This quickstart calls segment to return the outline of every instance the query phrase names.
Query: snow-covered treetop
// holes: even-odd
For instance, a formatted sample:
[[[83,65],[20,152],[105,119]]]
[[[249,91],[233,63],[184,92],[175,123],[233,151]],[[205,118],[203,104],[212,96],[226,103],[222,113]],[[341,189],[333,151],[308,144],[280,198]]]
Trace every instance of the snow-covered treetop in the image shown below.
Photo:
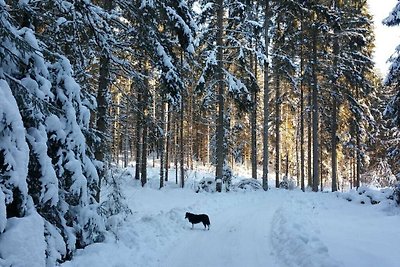
[[[390,13],[389,16],[385,18],[382,22],[384,24],[388,26],[394,26],[399,24],[400,22],[400,3],[399,1]]]

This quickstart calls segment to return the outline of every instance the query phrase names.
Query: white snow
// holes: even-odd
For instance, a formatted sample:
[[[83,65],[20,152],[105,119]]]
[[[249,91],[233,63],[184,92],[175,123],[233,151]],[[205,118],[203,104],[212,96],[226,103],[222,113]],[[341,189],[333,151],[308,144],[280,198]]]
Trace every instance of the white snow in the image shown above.
[[[23,195],[27,195],[28,191],[28,186],[26,181],[29,153],[29,148],[25,140],[25,131],[20,113],[16,101],[8,84],[5,80],[0,79],[0,150],[2,158],[2,167],[3,169],[1,173],[4,177],[2,177],[0,187],[4,194],[0,197],[7,205],[13,201],[13,188],[18,188]],[[0,234],[4,228],[4,219],[6,215],[2,207],[0,209]]]
[[[147,7],[147,6],[151,8],[155,7],[154,6],[154,0],[142,0],[139,9],[143,9]]]
[[[2,233],[5,229],[7,223],[6,212],[6,208],[5,197],[4,193],[0,190],[0,233]]]
[[[5,232],[0,235],[0,266],[9,266],[22,267],[26,266],[35,267],[41,267],[45,266],[45,249],[46,247],[45,238],[43,234],[44,230],[44,223],[42,217],[35,212],[28,216],[20,218],[11,218],[7,220],[7,226]]]
[[[182,189],[172,181],[166,183],[166,187],[161,190],[157,189],[159,170],[150,168],[148,172],[150,182],[143,188],[129,174],[121,178],[127,203],[133,212],[116,230],[117,241],[113,235],[108,236],[106,242],[91,245],[78,252],[72,261],[62,264],[63,267],[90,266],[161,266],[165,267],[194,266],[324,266],[342,266],[347,267],[360,266],[371,267],[375,266],[396,267],[400,260],[398,248],[400,217],[399,207],[385,197],[380,197],[380,205],[363,205],[356,201],[350,202],[346,199],[356,199],[357,192],[352,191],[347,194],[303,192],[299,190],[286,190],[273,188],[266,192],[259,190],[233,190],[221,193],[194,193],[198,181],[213,174],[205,172],[190,173],[186,188]],[[204,230],[203,225],[198,223],[192,230],[190,223],[184,219],[186,210],[195,213],[208,213],[211,223],[210,230]],[[175,180],[173,172],[169,178]],[[133,169],[128,169],[130,173],[134,173]],[[387,191],[377,192],[378,195]]]

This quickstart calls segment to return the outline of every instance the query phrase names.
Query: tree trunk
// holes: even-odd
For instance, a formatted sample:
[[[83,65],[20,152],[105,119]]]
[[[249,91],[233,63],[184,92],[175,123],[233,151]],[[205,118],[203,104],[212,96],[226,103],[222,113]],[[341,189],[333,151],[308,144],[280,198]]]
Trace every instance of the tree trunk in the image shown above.
[[[252,173],[252,177],[253,179],[257,179],[257,130],[257,89],[255,85],[251,93],[252,103],[252,108],[250,117],[251,123],[250,121],[251,127],[251,151]],[[257,80],[257,60],[255,56],[254,59],[254,66],[255,76]],[[253,55],[251,55],[251,63],[249,64],[253,65],[252,63]]]
[[[357,189],[360,187],[360,183],[361,167],[361,153],[360,138],[360,134],[359,125],[357,121],[356,126],[356,178],[355,185]]]
[[[216,130],[216,153],[217,157],[216,174],[216,191],[221,193],[222,187],[223,169],[225,156],[224,141],[224,87],[223,60],[223,17],[224,15],[223,0],[218,0],[217,3],[217,41],[217,56],[218,72],[217,76],[218,82],[218,116]]]
[[[337,191],[337,136],[337,96],[338,92],[337,90],[338,62],[339,50],[338,33],[336,28],[334,32],[333,55],[333,62],[334,74],[332,84],[333,88],[332,103],[332,120],[331,125],[332,123],[331,144],[331,164],[332,172],[331,170],[332,176],[331,178],[332,182],[332,192]],[[333,8],[340,8],[336,5],[338,1],[335,1],[335,7]]]
[[[300,146],[299,148],[300,130],[299,132],[300,117],[296,118],[298,119],[296,126],[295,137],[295,148],[296,166],[296,184],[299,185],[301,184],[300,178],[301,180],[300,173],[300,164],[299,160],[300,160],[299,152]]]
[[[307,165],[308,187],[312,188],[312,138],[312,95],[311,86],[309,86],[308,99],[308,104],[307,121],[308,125],[307,126],[307,141],[308,139],[307,146],[307,154],[308,158]]]
[[[191,90],[188,97],[189,103],[188,116],[189,114],[188,133],[189,152],[187,156],[188,160],[188,165],[191,171],[192,169],[193,171],[193,167],[194,147],[194,137],[193,130],[194,126],[193,113],[193,97],[192,88],[189,89]]]
[[[318,95],[317,72],[317,28],[314,24],[313,31],[312,41],[313,45],[312,54],[313,54],[312,73],[312,82],[313,80],[312,89],[312,110],[313,114],[312,118],[313,150],[313,179],[312,184],[313,182],[312,188],[314,192],[318,192],[319,180],[319,151],[318,128],[319,113],[318,110],[319,109],[318,104]]]
[[[102,169],[98,169],[98,187],[96,193],[95,200],[100,203],[101,182],[105,178],[107,166],[106,161],[106,154],[109,153],[108,130],[108,120],[109,116],[108,112],[109,104],[109,98],[111,82],[110,79],[110,60],[109,55],[106,54],[106,51],[102,51],[99,64],[99,80],[97,96],[96,98],[97,102],[97,113],[96,128],[100,135],[100,140],[94,154],[96,160],[103,163]],[[111,0],[108,1],[104,0],[103,6],[105,10],[111,10],[113,1]]]
[[[361,148],[360,129],[360,119],[358,114],[356,114],[355,128],[356,142],[356,176],[355,187],[358,189],[360,187],[361,163]],[[358,86],[356,86],[356,99],[359,100],[360,98],[360,94]]]
[[[275,110],[275,136],[276,140],[275,145],[275,171],[276,181],[275,179],[276,185],[275,183],[276,188],[279,188],[280,178],[280,123],[281,117],[280,119],[281,114],[280,107],[280,79],[278,69],[276,72],[276,89]]]
[[[141,185],[144,186],[147,182],[147,138],[148,127],[147,122],[147,115],[145,112],[144,116],[143,129],[143,133],[142,140],[143,138],[142,147],[141,166]]]
[[[126,111],[125,117],[124,126],[123,148],[124,147],[123,153],[124,163],[124,167],[125,169],[128,165],[129,157],[129,141],[128,132],[129,134],[128,127],[128,118],[127,120],[128,115]]]
[[[175,134],[174,143],[174,156],[175,174],[175,181],[177,185],[178,183],[178,176],[179,172],[178,167],[178,140],[179,128],[177,114],[175,118],[174,129]]]
[[[287,180],[289,177],[289,153],[290,152],[286,151],[286,161],[285,176]]]
[[[263,183],[263,188],[266,192],[268,189],[268,182],[269,150],[269,131],[268,127],[269,117],[269,57],[268,53],[269,39],[269,0],[266,0],[265,3],[264,17],[265,15],[264,24],[264,41],[265,39],[264,47],[265,51],[264,70],[264,93],[263,102],[264,106],[263,113],[264,117],[263,124],[263,178],[262,176]]]
[[[305,189],[305,161],[304,140],[304,63],[303,44],[304,40],[303,39],[303,30],[304,32],[303,25],[304,25],[302,13],[301,14],[301,31],[300,58],[300,70],[301,74],[300,87],[300,173],[301,185],[301,189],[304,193]]]
[[[148,115],[149,93],[149,86],[150,86],[148,78],[149,70],[148,62],[146,62],[145,67],[145,76],[146,76],[143,90],[142,101],[142,142],[141,169],[141,183],[143,187],[147,182],[147,165],[148,143]]]
[[[142,98],[142,94],[139,89],[138,91],[137,89],[137,97],[136,118],[136,141],[135,139],[136,147],[136,152],[135,175],[135,179],[138,180],[140,179],[141,160],[142,142],[142,124],[143,120],[142,115],[142,102],[141,104]]]
[[[320,190],[322,193],[323,189],[323,153],[322,149],[319,150],[320,154],[320,162],[319,160],[320,170],[319,172],[320,176],[319,175],[320,182]]]
[[[165,181],[169,181],[168,180],[169,164],[170,158],[169,159],[170,151],[171,133],[171,113],[170,106],[167,102],[167,123],[166,128],[167,126],[166,133],[166,145],[165,154],[166,152],[165,159]]]
[[[210,146],[210,125],[207,125],[207,142],[206,144],[207,148],[206,146],[207,152],[207,156],[206,163],[209,164],[210,162],[211,157]]]
[[[337,138],[336,134],[337,130],[337,104],[336,95],[333,96],[332,111],[332,123],[331,144],[331,166],[332,178],[331,176],[332,182],[332,192],[338,191],[337,190]]]
[[[184,101],[183,96],[180,97],[182,97],[181,101],[180,120],[180,127],[179,131],[180,135],[179,139],[180,157],[180,172],[181,184],[181,188],[184,188],[184,182],[185,184],[184,177],[184,146],[183,137],[184,127],[183,129],[184,121]]]
[[[161,96],[161,113],[160,115],[161,119],[160,121],[161,125],[160,144],[160,190],[164,185],[164,165],[165,137],[166,130],[165,127],[165,109],[164,96]]]
[[[100,134],[100,141],[97,148],[95,152],[95,156],[96,160],[104,164],[102,168],[98,172],[99,176],[97,192],[95,198],[98,203],[100,199],[101,181],[105,178],[106,170],[106,165],[105,160],[107,151],[108,143],[108,105],[109,107],[108,99],[110,83],[109,76],[110,61],[107,56],[103,55],[100,59],[99,84],[98,92],[96,100],[97,100],[97,117],[96,126],[97,130]]]

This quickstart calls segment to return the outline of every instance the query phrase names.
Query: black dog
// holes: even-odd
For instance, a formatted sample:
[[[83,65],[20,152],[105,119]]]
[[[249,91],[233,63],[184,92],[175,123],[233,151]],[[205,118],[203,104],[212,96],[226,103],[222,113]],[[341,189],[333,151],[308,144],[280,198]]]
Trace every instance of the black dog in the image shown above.
[[[193,213],[186,212],[185,219],[187,218],[192,225],[192,230],[195,224],[202,222],[206,230],[207,225],[208,227],[208,231],[210,226],[210,221],[208,215],[204,214],[191,214]]]

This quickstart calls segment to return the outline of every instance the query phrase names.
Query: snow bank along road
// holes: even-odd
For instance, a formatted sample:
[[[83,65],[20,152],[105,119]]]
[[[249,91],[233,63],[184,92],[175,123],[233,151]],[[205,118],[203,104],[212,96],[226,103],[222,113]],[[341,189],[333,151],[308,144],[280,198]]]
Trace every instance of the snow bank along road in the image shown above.
[[[206,266],[210,267],[237,266],[273,266],[328,267],[339,266],[352,267],[356,266],[371,267],[376,266],[393,267],[398,266],[400,256],[396,245],[400,239],[398,228],[400,221],[400,215],[391,215],[381,208],[351,203],[332,194],[303,192],[271,189],[267,192],[258,192],[203,193],[197,194],[188,189],[171,189],[155,190],[147,188],[141,189],[133,187],[126,189],[129,204],[134,213],[118,230],[119,240],[93,245],[78,253],[77,257],[71,262],[63,264],[63,266],[112,266],[119,267],[138,266],[155,267]],[[192,230],[191,225],[184,217],[186,211],[197,213],[206,213],[210,216],[211,224],[209,231],[203,229],[203,224],[196,224]]]

